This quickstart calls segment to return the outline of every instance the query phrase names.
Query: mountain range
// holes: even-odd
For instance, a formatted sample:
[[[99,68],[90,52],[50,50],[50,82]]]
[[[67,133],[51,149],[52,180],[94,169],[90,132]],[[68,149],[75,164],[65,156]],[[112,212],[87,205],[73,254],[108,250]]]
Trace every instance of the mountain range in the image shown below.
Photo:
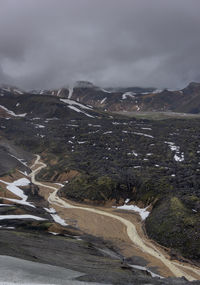
[[[200,83],[193,82],[183,89],[174,91],[166,89],[161,90],[153,88],[130,87],[124,88],[110,88],[104,89],[96,86],[89,82],[80,81],[70,88],[63,88],[56,90],[40,90],[39,94],[53,95],[66,98],[70,98],[77,101],[105,110],[113,112],[114,111],[166,111],[190,113],[196,114],[200,112]],[[33,92],[37,94],[37,91]]]

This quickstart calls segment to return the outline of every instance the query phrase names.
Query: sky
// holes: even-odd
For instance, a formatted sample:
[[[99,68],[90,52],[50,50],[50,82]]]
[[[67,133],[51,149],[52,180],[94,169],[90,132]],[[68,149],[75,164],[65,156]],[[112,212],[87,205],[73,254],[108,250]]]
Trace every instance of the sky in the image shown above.
[[[86,80],[103,87],[135,86],[177,89],[185,87],[191,81],[200,82],[200,0],[195,0],[0,0],[0,84],[7,84],[17,86],[26,89],[56,88],[71,85],[78,80]]]

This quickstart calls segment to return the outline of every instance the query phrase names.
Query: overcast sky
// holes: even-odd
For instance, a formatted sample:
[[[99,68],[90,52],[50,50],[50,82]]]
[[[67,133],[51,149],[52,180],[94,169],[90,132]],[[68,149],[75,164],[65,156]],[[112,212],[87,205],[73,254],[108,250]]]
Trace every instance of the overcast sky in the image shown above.
[[[39,88],[49,88],[65,86],[77,80],[88,80],[102,86],[149,86],[174,88],[174,89],[183,87],[191,81],[200,81],[200,0],[0,0],[0,83],[12,84],[26,89]]]

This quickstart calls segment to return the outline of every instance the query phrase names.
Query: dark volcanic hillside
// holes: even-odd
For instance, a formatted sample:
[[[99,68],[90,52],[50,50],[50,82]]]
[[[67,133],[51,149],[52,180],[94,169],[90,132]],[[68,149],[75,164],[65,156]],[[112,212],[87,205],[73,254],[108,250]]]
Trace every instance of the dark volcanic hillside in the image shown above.
[[[106,90],[93,85],[92,83],[86,82],[77,82],[74,87],[69,89],[65,88],[57,90],[45,91],[40,91],[41,94],[53,95],[66,98],[70,98],[81,102],[85,104],[88,104],[103,110],[114,111],[161,111],[169,111],[178,112],[191,113],[195,114],[200,112],[200,83],[191,83],[185,88],[181,90],[176,91],[164,90],[157,90],[153,88],[141,88],[137,87],[121,88],[115,88],[117,89],[109,88]]]
[[[200,148],[199,143],[200,125],[198,119],[194,119],[154,121],[130,119],[115,115],[111,116],[97,111],[92,108],[75,101],[47,95],[19,94],[10,92],[2,93],[0,104],[4,114],[1,119],[1,138],[8,141],[10,145],[16,144],[19,148],[32,153],[39,153],[49,166],[38,175],[43,180],[61,182],[65,181],[74,176],[76,177],[60,191],[61,195],[79,201],[90,200],[96,203],[105,203],[111,200],[115,203],[127,199],[147,205],[151,204],[153,208],[152,213],[146,221],[146,227],[149,235],[159,241],[166,246],[170,246],[187,257],[198,260],[200,256],[200,234],[199,230],[200,190]],[[20,159],[24,158],[23,153],[15,154],[18,160],[14,159],[10,154],[10,149],[4,147],[9,163],[10,169],[15,168]],[[8,167],[5,171],[9,171]]]
[[[172,258],[181,258],[181,255],[196,262],[200,260],[200,157],[200,128],[199,119],[175,119],[153,121],[125,117],[100,111],[93,107],[81,103],[70,98],[66,90],[66,96],[62,97],[42,94],[31,94],[14,91],[10,89],[1,89],[0,94],[0,109],[1,113],[0,126],[1,176],[7,174],[11,180],[15,167],[27,173],[26,163],[33,158],[32,154],[38,153],[48,166],[38,174],[38,179],[45,181],[63,183],[64,187],[59,191],[59,195],[80,202],[89,202],[98,205],[110,204],[114,205],[123,204],[126,199],[130,199],[130,203],[152,207],[151,213],[145,222],[146,229],[149,236],[163,245],[172,249]],[[32,212],[45,217],[49,216],[41,206],[47,206],[40,196],[35,198],[40,207]],[[20,210],[15,207],[10,207],[10,213],[23,213],[31,210],[20,206]],[[193,93],[198,95],[198,86],[193,84],[184,91],[185,97],[192,87]],[[51,219],[49,223],[44,223],[36,227],[47,229],[53,223]],[[26,223],[18,223],[18,227],[27,227]],[[72,98],[78,91],[75,87],[74,92],[70,91]],[[27,226],[35,229],[35,223]],[[93,94],[93,86],[83,88],[91,88],[90,92]],[[5,207],[2,211],[4,215],[8,209]],[[106,93],[97,89],[98,94]],[[10,221],[6,226],[14,226]]]

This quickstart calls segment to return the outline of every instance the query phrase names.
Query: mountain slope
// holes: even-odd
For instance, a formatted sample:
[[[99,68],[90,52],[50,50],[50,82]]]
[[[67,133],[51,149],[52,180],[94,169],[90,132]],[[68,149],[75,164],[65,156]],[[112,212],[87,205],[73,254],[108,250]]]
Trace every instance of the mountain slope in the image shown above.
[[[185,88],[181,90],[174,91],[166,90],[157,90],[153,88],[141,88],[137,87],[121,88],[109,88],[106,90],[96,86],[91,83],[85,82],[77,82],[73,87],[68,89],[66,88],[50,91],[43,91],[43,95],[44,94],[52,95],[65,98],[69,98],[83,103],[88,104],[103,110],[114,111],[161,111],[167,111],[191,113],[195,114],[200,112],[200,83],[191,83]]]

